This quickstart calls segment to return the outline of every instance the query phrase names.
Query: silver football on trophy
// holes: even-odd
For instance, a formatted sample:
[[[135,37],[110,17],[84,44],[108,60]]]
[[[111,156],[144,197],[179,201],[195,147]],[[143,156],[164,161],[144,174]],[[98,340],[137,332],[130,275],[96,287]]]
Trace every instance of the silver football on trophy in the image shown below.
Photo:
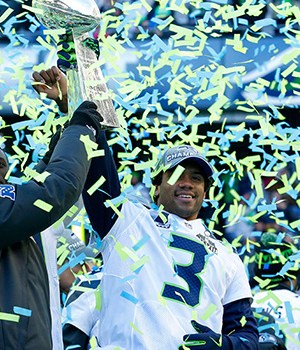
[[[100,23],[100,12],[98,7],[94,0],[33,0],[32,3],[33,8],[39,10],[34,13],[38,19],[46,28],[53,29],[63,28],[68,29],[73,29],[74,33],[79,34],[87,32],[97,27]]]

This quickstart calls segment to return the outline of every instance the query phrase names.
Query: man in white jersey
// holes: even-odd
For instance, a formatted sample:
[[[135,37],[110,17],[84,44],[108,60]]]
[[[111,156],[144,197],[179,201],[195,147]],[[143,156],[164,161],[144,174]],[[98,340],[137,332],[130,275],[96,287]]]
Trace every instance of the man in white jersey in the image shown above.
[[[105,175],[106,184],[102,191],[97,191],[91,196],[84,196],[85,205],[95,229],[103,239],[102,250],[104,264],[100,286],[102,299],[97,325],[93,330],[98,342],[99,348],[110,349],[117,347],[123,349],[223,349],[258,349],[258,333],[256,323],[251,310],[251,292],[242,262],[230,245],[217,240],[198,217],[199,212],[212,178],[213,170],[207,161],[191,146],[180,146],[170,149],[162,156],[154,182],[156,189],[155,195],[157,203],[164,210],[150,209],[137,202],[133,202],[120,194],[116,169],[103,133],[98,141],[105,152],[105,157],[93,159],[91,170],[96,180]],[[112,203],[122,202],[119,216],[115,215],[111,207],[104,204],[107,197],[115,198],[118,194],[120,198]],[[171,176],[180,164],[182,172],[176,179]],[[72,334],[72,316],[66,321]]]
[[[213,170],[208,162],[192,147],[183,145],[167,150],[162,157],[154,182],[156,189],[155,196],[158,207],[150,209],[136,201],[131,201],[121,194],[117,171],[103,130],[97,137],[97,142],[104,153],[103,157],[93,158],[86,188],[90,188],[103,175],[106,180],[99,191],[95,191],[92,195],[83,193],[84,202],[93,227],[103,240],[102,249],[104,266],[102,271],[103,275],[100,285],[101,301],[97,324],[93,328],[93,333],[96,337],[99,349],[183,349],[200,349],[253,350],[258,349],[258,330],[251,308],[252,296],[247,277],[242,262],[230,245],[217,240],[198,217],[199,212],[212,178]],[[66,313],[70,315],[64,327],[64,336],[70,335],[78,325],[73,324],[72,313]],[[121,202],[119,215],[111,208]],[[106,199],[113,200],[107,205]]]
[[[283,333],[285,337],[285,345],[288,350],[296,350],[300,349],[300,295],[296,293],[298,287],[297,278],[299,275],[299,261],[300,263],[299,249],[295,246],[291,237],[274,232],[265,232],[261,237],[260,247],[257,249],[256,258],[255,274],[259,279],[261,287],[259,291],[254,290],[254,299],[253,306],[257,312],[266,311],[270,313],[274,318],[276,322],[274,326],[275,335],[280,336],[279,332]]]

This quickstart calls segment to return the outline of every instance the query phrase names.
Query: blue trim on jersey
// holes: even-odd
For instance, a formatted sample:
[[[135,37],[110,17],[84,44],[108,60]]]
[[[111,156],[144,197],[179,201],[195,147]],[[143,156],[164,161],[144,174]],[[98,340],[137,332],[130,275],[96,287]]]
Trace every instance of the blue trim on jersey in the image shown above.
[[[88,288],[92,290],[96,290],[99,285],[101,281],[101,279],[98,279],[94,280],[87,280],[81,281],[77,284],[75,281],[75,285],[78,286],[85,288]],[[69,305],[81,296],[84,292],[85,291],[75,291],[69,295],[66,301],[65,306],[66,307]]]

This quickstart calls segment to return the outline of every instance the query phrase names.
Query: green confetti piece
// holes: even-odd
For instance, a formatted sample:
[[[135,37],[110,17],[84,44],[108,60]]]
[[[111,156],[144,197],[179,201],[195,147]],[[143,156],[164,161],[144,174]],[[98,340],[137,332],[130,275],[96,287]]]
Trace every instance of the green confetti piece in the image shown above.
[[[0,19],[0,23],[4,22],[10,15],[11,14],[15,11],[14,10],[10,8],[8,8],[1,14]]]
[[[98,290],[98,287],[94,293],[95,297],[95,309],[100,311],[102,308],[102,293],[100,287]]]
[[[217,306],[214,304],[210,304],[207,308],[205,312],[201,315],[201,319],[205,321],[208,320],[217,309]]]
[[[116,242],[114,246],[114,248],[118,254],[120,256],[121,260],[125,261],[126,260],[130,257],[129,256],[126,251],[125,251],[123,246],[122,246],[120,242]]]
[[[72,287],[72,291],[76,291],[84,293],[93,292],[95,291],[94,288],[90,287],[84,287],[75,285],[73,286]]]
[[[135,325],[133,324],[135,323],[130,322],[130,325],[134,330],[135,331],[138,333],[142,335],[144,333]]]
[[[137,270],[147,263],[150,259],[149,256],[145,256],[140,259],[134,262],[130,267],[131,271],[133,271],[133,272]]]
[[[175,169],[174,171],[168,180],[167,183],[172,186],[173,185],[174,185],[183,173],[185,170],[184,166],[178,165]]]
[[[57,253],[58,258],[59,256],[57,263],[57,265],[62,266],[67,258],[70,252],[67,248],[68,247],[64,247],[64,249],[62,253],[61,254]]]
[[[0,320],[14,322],[19,322],[20,318],[20,316],[18,315],[8,313],[0,312]]]
[[[52,210],[53,206],[51,204],[47,203],[40,199],[39,199],[37,200],[33,203],[36,207],[37,207],[47,212],[50,212]]]
[[[98,346],[97,338],[94,336],[92,336],[89,341],[89,342],[91,349],[96,349]]]
[[[113,204],[111,200],[106,200],[106,202],[111,208],[118,216],[119,218],[123,219],[124,217],[123,213],[121,213],[117,207]]]
[[[90,187],[87,191],[87,192],[90,196],[98,189],[99,189],[106,180],[104,176],[101,176],[95,183],[95,184]]]
[[[240,322],[243,328],[247,323],[247,320],[245,316],[242,316],[241,320],[240,321]]]

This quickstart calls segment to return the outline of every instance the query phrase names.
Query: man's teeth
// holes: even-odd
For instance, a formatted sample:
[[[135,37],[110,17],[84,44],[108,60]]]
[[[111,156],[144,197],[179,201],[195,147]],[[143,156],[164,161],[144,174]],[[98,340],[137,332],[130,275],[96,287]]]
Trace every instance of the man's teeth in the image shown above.
[[[179,194],[179,197],[184,198],[192,198],[192,196],[190,195],[185,195],[181,194],[180,196]]]

